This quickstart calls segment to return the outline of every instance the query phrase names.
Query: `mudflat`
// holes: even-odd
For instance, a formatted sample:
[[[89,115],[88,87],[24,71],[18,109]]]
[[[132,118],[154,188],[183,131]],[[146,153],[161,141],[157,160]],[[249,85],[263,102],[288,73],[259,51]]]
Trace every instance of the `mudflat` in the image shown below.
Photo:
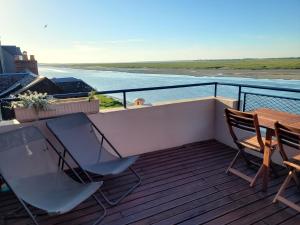
[[[99,67],[94,70],[111,71],[116,71],[132,73],[160,74],[171,74],[180,75],[203,76],[216,76],[223,77],[227,76],[236,77],[246,77],[260,79],[289,79],[300,80],[300,69],[277,69],[257,70],[235,69],[196,69],[198,70],[192,69],[172,69],[138,68],[140,69],[134,68],[120,68],[110,67],[112,68],[107,67],[99,68]],[[91,68],[81,68],[84,69],[93,69]]]
[[[84,69],[108,71],[117,71],[133,73],[164,74],[174,74],[198,76],[223,76],[246,77],[256,78],[279,79],[300,79],[300,57],[294,58],[285,58],[241,59],[206,60],[194,60],[178,61],[144,62],[120,63],[81,63],[59,64],[52,64],[52,66],[63,67],[78,69]]]

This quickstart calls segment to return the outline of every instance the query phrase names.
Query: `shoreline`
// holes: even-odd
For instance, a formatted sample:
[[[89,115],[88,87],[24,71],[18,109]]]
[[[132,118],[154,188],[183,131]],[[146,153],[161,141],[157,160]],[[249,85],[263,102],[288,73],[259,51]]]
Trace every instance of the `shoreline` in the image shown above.
[[[130,73],[158,74],[171,75],[185,75],[198,77],[202,76],[221,77],[238,77],[260,79],[273,79],[296,80],[300,80],[300,69],[263,69],[265,70],[259,69],[256,70],[252,69],[219,69],[175,69],[153,68],[126,68],[106,67],[102,67],[96,66],[98,67],[82,66],[84,65],[78,66],[58,65],[44,64],[39,65],[42,66],[46,66],[58,68],[82,69],[86,70],[105,71],[123,72]]]
[[[144,68],[138,69],[116,68],[104,68],[100,69],[94,69],[100,71],[114,71],[118,72],[137,73],[154,74],[177,75],[186,75],[198,77],[204,76],[219,77],[241,77],[245,78],[266,79],[275,79],[296,80],[300,80],[300,69],[281,69],[275,70],[271,69],[267,70],[251,70],[233,69],[235,70],[227,69],[203,69],[199,70],[187,69],[154,69]]]

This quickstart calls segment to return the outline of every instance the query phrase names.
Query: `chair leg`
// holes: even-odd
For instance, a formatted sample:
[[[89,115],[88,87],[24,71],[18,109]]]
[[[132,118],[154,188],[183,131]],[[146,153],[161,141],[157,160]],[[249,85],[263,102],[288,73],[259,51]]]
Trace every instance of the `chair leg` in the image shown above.
[[[106,208],[102,203],[97,197],[95,194],[92,196],[94,199],[103,210],[103,214],[93,223],[93,225],[97,225],[98,224],[103,220],[106,215]]]
[[[33,222],[34,222],[35,225],[39,225],[39,224],[36,219],[36,215],[35,217],[27,206],[25,202],[22,200],[18,198],[21,203],[28,214]]]
[[[30,210],[25,202],[14,193],[14,194],[25,210],[26,212],[29,216],[35,225],[39,225],[39,224],[36,219],[36,216],[34,215],[33,214]],[[4,178],[2,178],[4,181],[8,186],[10,190],[13,190],[9,185]],[[20,211],[21,209],[21,207],[17,208],[14,212],[15,213]],[[5,220],[5,217],[4,218]]]
[[[238,150],[238,152],[235,156],[234,158],[229,165],[226,171],[227,175],[229,173],[231,168],[233,167],[236,162],[238,158],[241,153],[241,150]]]
[[[293,202],[289,200],[282,196],[282,195],[284,192],[291,179],[295,177],[295,171],[291,170],[290,171],[287,177],[284,182],[280,188],[280,189],[276,195],[273,201],[273,203],[279,201],[284,204],[290,207],[299,212],[300,212],[300,206]]]
[[[141,184],[141,177],[137,174],[135,170],[134,170],[130,167],[129,166],[129,170],[135,175],[138,180],[137,183],[132,186],[129,190],[124,193],[123,193],[121,197],[114,201],[109,199],[105,193],[100,189],[100,193],[108,204],[112,206],[115,206],[116,205],[122,200],[136,188]]]
[[[229,172],[249,182],[253,181],[252,180],[252,178],[241,172],[234,168],[233,167],[237,160],[240,154],[242,154],[242,150],[239,150],[235,157],[234,158],[231,162],[229,166],[226,171],[227,175]]]
[[[250,184],[250,187],[253,187],[256,183],[257,180],[261,174],[261,173],[263,169],[263,164],[262,164],[257,172],[255,176],[252,180]]]
[[[261,174],[263,168],[263,164],[262,166],[261,164],[256,174],[253,178],[245,174],[244,174],[237,170],[233,168],[233,167],[237,160],[239,156],[239,155],[243,155],[242,156],[246,162],[249,167],[251,164],[251,160],[250,162],[244,154],[243,150],[240,149],[234,158],[231,162],[229,166],[226,171],[226,173],[228,173],[230,172],[236,175],[249,182],[250,183],[250,187],[253,187],[256,183],[257,180]]]
[[[293,177],[293,171],[289,171],[289,173],[285,180],[281,186],[273,201],[273,203],[276,203],[279,197],[279,195],[280,197],[282,193],[283,194],[292,177]]]

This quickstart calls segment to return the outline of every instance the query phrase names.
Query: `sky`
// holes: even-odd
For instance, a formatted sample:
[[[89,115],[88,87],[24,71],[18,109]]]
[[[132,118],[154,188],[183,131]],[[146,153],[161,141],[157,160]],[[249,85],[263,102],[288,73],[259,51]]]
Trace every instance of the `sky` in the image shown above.
[[[300,0],[25,0],[0,0],[0,37],[2,45],[17,45],[30,54],[34,54],[40,63],[73,63],[118,62],[213,59],[256,58],[279,57],[300,57]]]

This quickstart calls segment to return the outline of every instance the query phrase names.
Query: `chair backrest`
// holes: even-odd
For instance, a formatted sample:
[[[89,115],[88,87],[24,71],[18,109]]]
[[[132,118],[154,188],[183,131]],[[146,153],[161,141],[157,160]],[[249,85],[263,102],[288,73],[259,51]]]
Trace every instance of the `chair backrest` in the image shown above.
[[[231,109],[226,108],[225,111],[226,118],[230,133],[234,141],[237,145],[240,145],[238,141],[239,141],[238,137],[235,132],[233,128],[237,128],[248,132],[252,132],[256,134],[258,145],[259,143],[259,145],[262,152],[264,148],[264,144],[262,140],[257,114],[253,113],[249,113],[243,112],[237,110]]]
[[[96,134],[92,123],[87,116],[83,113],[76,113],[60,117],[49,120],[46,122],[47,126],[55,136],[65,148],[80,165],[83,169],[86,166],[94,164],[101,162],[115,159],[116,157],[108,152],[101,144]]]
[[[276,122],[275,125],[275,129],[276,135],[278,142],[279,149],[282,156],[285,161],[288,161],[288,158],[283,146],[285,145],[293,148],[300,151],[300,129],[290,126],[282,124],[278,122]]]
[[[30,126],[0,134],[0,173],[9,184],[11,186],[18,185],[19,180],[43,175],[46,174],[51,174],[55,173],[59,170],[57,161],[55,161],[48,148],[47,141],[36,127]]]

